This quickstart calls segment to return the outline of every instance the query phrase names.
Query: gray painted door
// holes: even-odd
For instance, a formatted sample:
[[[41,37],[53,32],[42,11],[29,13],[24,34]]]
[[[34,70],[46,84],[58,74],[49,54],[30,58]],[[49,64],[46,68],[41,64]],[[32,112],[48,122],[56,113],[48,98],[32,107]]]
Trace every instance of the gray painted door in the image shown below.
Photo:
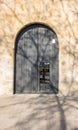
[[[28,93],[49,92],[57,92],[58,86],[58,50],[58,44],[56,35],[52,30],[47,27],[42,25],[37,24],[28,27],[22,31],[18,37],[16,48],[15,59],[15,93]],[[44,76],[48,78],[46,79],[45,78],[45,83],[41,83],[40,76],[40,65],[41,63],[45,64],[49,64],[48,70],[45,74],[48,76]],[[48,79],[48,84],[46,80]],[[46,68],[47,65],[45,65],[45,68]],[[44,68],[44,66],[41,67]]]

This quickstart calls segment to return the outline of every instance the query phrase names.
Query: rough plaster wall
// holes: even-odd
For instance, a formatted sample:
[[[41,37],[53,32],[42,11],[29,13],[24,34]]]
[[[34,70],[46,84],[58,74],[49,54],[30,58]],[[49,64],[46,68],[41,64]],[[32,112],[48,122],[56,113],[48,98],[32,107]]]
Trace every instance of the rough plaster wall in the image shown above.
[[[78,92],[78,0],[31,0],[0,0],[0,94],[13,94],[13,84],[14,76],[13,78],[14,72],[14,53],[15,39],[17,34],[21,28],[28,24],[37,22],[41,22],[46,24],[50,26],[56,33],[58,37],[59,47],[59,94],[68,95],[74,94]]]

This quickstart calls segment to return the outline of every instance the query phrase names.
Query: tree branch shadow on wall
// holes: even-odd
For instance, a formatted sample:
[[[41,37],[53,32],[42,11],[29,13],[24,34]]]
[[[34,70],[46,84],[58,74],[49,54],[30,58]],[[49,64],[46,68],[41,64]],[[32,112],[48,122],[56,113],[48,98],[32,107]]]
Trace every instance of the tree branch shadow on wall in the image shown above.
[[[67,21],[67,23],[70,29],[72,35],[74,39],[74,45],[71,44],[71,41],[66,41],[70,44],[65,48],[66,55],[67,53],[70,57],[71,58],[72,56],[73,59],[71,67],[72,67],[71,74],[71,79],[70,83],[68,83],[66,78],[65,77],[64,83],[68,85],[68,94],[67,92],[66,96],[71,96],[69,95],[74,96],[75,96],[75,92],[74,89],[72,93],[72,89],[75,82],[75,78],[73,77],[74,73],[74,69],[76,72],[76,69],[78,65],[78,59],[77,61],[78,57],[77,50],[76,51],[76,46],[78,43],[78,39],[75,34],[73,27],[69,19],[69,17],[66,11],[65,10],[64,1],[62,0],[60,0],[60,3],[65,16]],[[77,12],[77,8],[74,6],[75,11]],[[76,1],[77,2],[76,0],[74,1],[76,4],[77,5]],[[67,49],[68,46],[69,49]],[[78,82],[75,83],[78,84]],[[72,50],[73,47],[73,52]],[[78,94],[77,95],[78,97]]]
[[[42,100],[39,100],[39,96],[38,98],[31,98],[31,99],[27,101],[27,99],[24,103],[23,101],[18,103],[18,100],[16,103],[12,103],[9,105],[5,106],[5,105],[0,107],[0,108],[2,107],[3,109],[7,107],[12,107],[10,106],[14,107],[14,106],[19,104],[19,105],[23,104],[27,104],[28,102],[29,106],[28,104],[28,109],[32,108],[31,107],[31,105],[35,104],[37,105],[40,103],[38,102],[42,103],[41,105],[46,107],[44,108],[40,108],[42,107],[40,106],[37,108],[33,108],[32,114],[29,114],[28,120],[26,116],[22,121],[19,122],[19,121],[15,124],[18,129],[20,129],[20,128],[24,130],[26,130],[25,126],[26,127],[27,124],[28,126],[29,122],[33,122],[31,121],[35,119],[39,122],[40,120],[40,116],[39,118],[37,117],[39,114],[43,109],[49,111],[51,116],[50,117],[48,120],[50,120],[55,117],[52,116],[58,111],[55,110],[56,106],[57,106],[58,110],[60,114],[60,117],[58,121],[60,122],[60,128],[57,129],[60,130],[67,130],[67,123],[65,115],[65,111],[67,111],[69,109],[72,107],[74,109],[78,109],[78,108],[73,105],[71,107],[70,103],[68,103],[66,102],[67,100],[65,97],[63,101],[62,99],[62,104],[60,101],[58,96],[56,94],[54,97],[54,99],[57,104],[58,105],[53,105],[52,106],[52,102],[49,103],[47,107],[45,105],[47,101],[48,102],[49,102],[49,98],[45,103],[45,99],[44,101],[42,98],[46,96],[44,95],[40,95],[41,99]],[[51,125],[50,123],[50,126],[47,126],[45,127],[49,129],[47,130],[52,130],[53,125],[56,125],[56,123]],[[32,126],[27,127],[27,130],[30,130],[30,127],[32,127],[36,125],[39,125],[35,123],[33,124],[32,125]],[[70,85],[68,94],[69,94],[69,93],[71,89],[70,87],[71,87],[73,83],[73,78],[72,81]],[[21,113],[25,112],[23,110],[19,113],[18,111],[19,115],[20,118]],[[9,130],[13,127],[15,127],[13,126],[9,128],[4,129],[6,130]],[[15,118],[17,117],[18,119],[17,115],[14,116],[9,118]],[[76,104],[77,104],[78,100],[75,99]],[[64,107],[63,109],[64,104],[66,106],[66,110],[65,109]],[[78,130],[78,128],[74,128],[74,130]],[[76,60],[76,57],[74,55],[73,53],[73,55]],[[53,88],[54,94],[55,92],[55,91]],[[73,66],[72,68],[74,68],[74,63]],[[44,118],[42,117],[41,117],[42,120]],[[70,52],[66,52],[69,53],[70,55]],[[67,94],[67,98],[68,96]],[[67,103],[67,105],[65,104]],[[47,96],[48,98],[48,95]]]
[[[78,43],[78,40],[77,37],[75,35],[73,27],[70,22],[67,13],[65,12],[64,3],[63,3],[64,1],[60,0],[60,2],[62,7],[62,9],[67,19],[68,22],[68,26],[69,26],[73,36],[74,36],[76,45]],[[75,64],[77,66],[77,59],[78,57],[76,56],[77,53],[76,53],[76,49],[74,45],[74,49],[73,48],[74,52],[72,54],[71,47],[69,47],[69,51],[66,49],[66,53],[68,53],[69,55],[72,55],[74,57],[74,61],[72,66],[72,75],[74,74],[74,67],[75,67]],[[4,4],[7,8],[9,8],[9,10],[14,14],[15,17],[20,23],[23,24],[23,22],[18,18],[18,15],[16,14],[15,10],[12,9],[7,3],[8,2],[0,1],[1,2],[1,4]],[[73,84],[74,84],[74,80],[72,76],[72,79],[70,85],[69,85],[69,90],[67,96],[69,96],[70,93],[71,93],[71,89]],[[77,13],[77,8],[76,7],[74,7]],[[75,0],[75,2],[77,6],[77,1]],[[67,85],[67,82],[65,78],[65,81]],[[6,34],[4,34],[4,38]],[[61,92],[63,96],[63,92]],[[74,95],[74,93],[71,94]],[[2,40],[3,38],[1,39]],[[7,47],[6,48],[8,49]],[[15,9],[15,8],[14,8]],[[78,15],[78,14],[77,14]],[[5,32],[4,32],[5,33]],[[70,45],[71,46],[71,45]]]

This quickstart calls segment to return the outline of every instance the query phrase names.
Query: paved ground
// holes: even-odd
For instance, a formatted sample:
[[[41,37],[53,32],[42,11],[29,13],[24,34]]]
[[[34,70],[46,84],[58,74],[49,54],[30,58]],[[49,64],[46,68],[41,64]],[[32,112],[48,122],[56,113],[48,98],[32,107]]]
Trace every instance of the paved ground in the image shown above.
[[[78,130],[78,98],[76,97],[62,97],[58,98],[57,96],[53,95],[34,95],[30,94],[32,95],[18,95],[2,97],[1,95],[0,100],[0,130]]]

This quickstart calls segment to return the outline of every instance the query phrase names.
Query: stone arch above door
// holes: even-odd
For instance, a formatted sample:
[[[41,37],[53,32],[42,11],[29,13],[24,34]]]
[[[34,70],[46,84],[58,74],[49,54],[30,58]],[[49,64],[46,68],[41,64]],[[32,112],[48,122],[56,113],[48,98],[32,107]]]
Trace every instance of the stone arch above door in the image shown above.
[[[57,93],[58,91],[59,73],[59,58],[58,60],[59,54],[59,50],[57,37],[55,33],[51,28],[44,24],[36,23],[37,24],[33,24],[29,25],[21,30],[17,36],[15,46],[15,59],[14,76],[14,93]]]

